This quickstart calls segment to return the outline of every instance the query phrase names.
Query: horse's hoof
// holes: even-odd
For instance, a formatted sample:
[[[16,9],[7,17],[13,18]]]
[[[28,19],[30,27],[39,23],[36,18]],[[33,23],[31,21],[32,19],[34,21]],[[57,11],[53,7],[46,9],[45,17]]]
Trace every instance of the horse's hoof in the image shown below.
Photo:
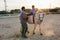
[[[43,35],[41,32],[40,35]]]
[[[33,36],[35,34],[33,31]]]
[[[29,31],[26,32],[29,33]]]

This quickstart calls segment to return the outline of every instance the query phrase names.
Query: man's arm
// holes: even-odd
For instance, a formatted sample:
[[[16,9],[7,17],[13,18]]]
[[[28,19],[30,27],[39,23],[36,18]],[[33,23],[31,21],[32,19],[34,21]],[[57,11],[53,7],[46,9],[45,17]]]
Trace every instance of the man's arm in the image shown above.
[[[29,16],[33,15],[33,14],[32,10],[29,14],[26,15]]]
[[[27,16],[31,16],[33,14],[30,13],[28,14],[27,15]]]

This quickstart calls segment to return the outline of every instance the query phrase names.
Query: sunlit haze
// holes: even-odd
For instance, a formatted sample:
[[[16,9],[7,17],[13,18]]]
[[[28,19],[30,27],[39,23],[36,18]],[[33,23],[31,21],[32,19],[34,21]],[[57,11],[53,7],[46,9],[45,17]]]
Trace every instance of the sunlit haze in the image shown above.
[[[7,10],[15,9],[19,9],[23,6],[25,6],[27,8],[31,8],[32,5],[35,5],[36,8],[51,8],[60,7],[60,0],[6,0],[7,4]],[[0,10],[4,10],[4,0],[0,0]]]

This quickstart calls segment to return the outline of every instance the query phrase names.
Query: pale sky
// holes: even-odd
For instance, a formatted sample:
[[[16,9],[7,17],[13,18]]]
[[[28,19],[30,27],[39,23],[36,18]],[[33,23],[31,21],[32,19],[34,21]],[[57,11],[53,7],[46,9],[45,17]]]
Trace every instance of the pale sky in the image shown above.
[[[36,8],[50,8],[51,5],[51,8],[60,7],[60,0],[6,0],[7,2],[7,10],[15,9],[19,9],[23,6],[25,6],[27,8],[31,8],[32,5],[35,5]],[[4,0],[0,0],[0,10],[4,10]]]

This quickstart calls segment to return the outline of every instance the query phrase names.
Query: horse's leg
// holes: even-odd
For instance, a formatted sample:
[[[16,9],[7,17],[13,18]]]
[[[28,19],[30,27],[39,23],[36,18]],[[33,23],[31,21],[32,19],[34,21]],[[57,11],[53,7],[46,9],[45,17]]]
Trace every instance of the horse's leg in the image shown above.
[[[34,23],[33,35],[35,34],[35,30],[37,25],[38,24]]]
[[[33,22],[34,24],[33,35],[35,34],[36,25],[36,21],[34,16],[33,19],[34,19]]]
[[[41,29],[41,25],[40,27],[41,23],[40,22],[39,27],[40,35],[43,35]]]

